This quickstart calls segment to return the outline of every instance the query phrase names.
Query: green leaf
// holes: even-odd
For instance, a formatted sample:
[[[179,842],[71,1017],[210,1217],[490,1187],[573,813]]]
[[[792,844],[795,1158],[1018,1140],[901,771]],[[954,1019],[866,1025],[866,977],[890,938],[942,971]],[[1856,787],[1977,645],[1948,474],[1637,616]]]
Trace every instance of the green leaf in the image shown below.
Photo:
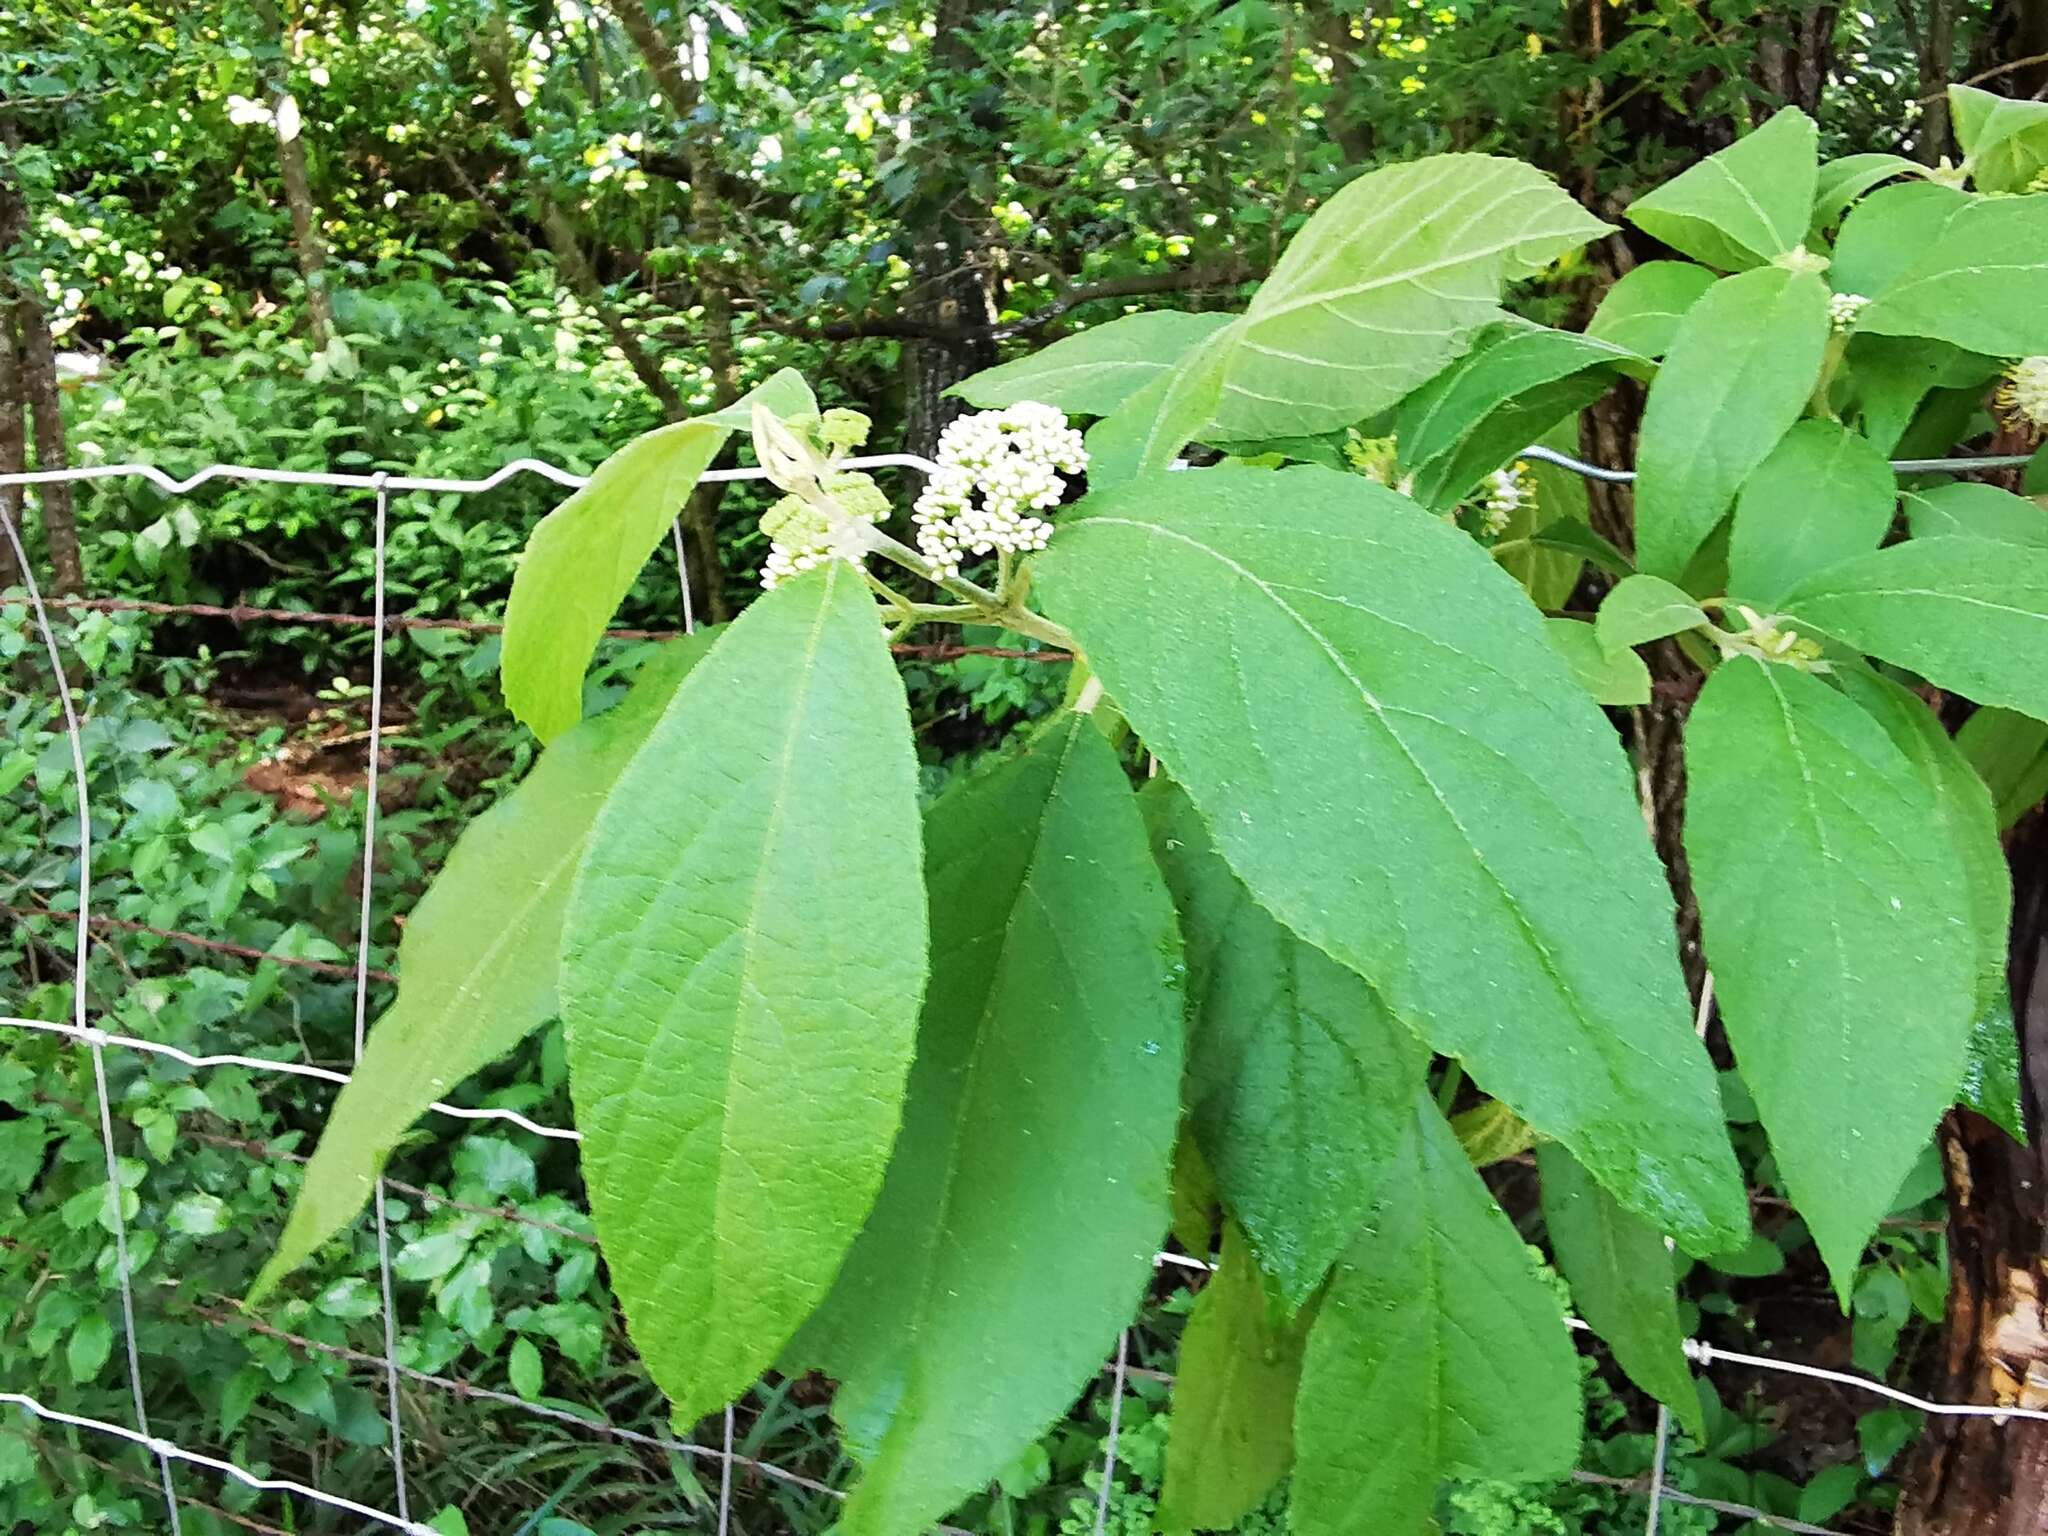
[[[515,575],[507,610],[501,662],[502,687],[511,711],[544,742],[553,740],[582,718],[582,679],[610,620],[701,476],[735,429],[747,431],[757,401],[779,416],[816,412],[816,402],[799,375],[784,369],[734,405],[705,417],[661,427],[629,443],[600,465],[590,481],[535,525]]]
[[[1975,711],[1956,733],[1956,744],[1991,793],[1997,811],[1999,831],[2007,830],[2048,792],[2048,723],[1996,706],[1984,706]]]
[[[73,1327],[66,1344],[66,1362],[73,1384],[89,1383],[96,1379],[110,1357],[114,1337],[111,1323],[102,1311],[94,1310],[85,1313]]]
[[[2048,442],[2036,449],[2024,468],[2022,490],[2029,496],[2048,496]]]
[[[1997,704],[2048,720],[2048,552],[1974,537],[1916,538],[1836,565],[1806,580],[1785,595],[1782,605],[1813,627],[1982,703]]]
[[[2019,193],[2029,191],[2048,165],[2048,102],[2003,97],[1960,83],[1948,88],[1951,122],[1973,184],[1982,192]]]
[[[1179,949],[1170,899],[1149,854],[1135,798],[1115,753],[1085,716],[1067,716],[1017,756],[956,786],[933,807],[926,823],[934,967],[898,1145],[879,1199],[829,1298],[790,1352],[840,1380],[834,1412],[864,1469],[837,1528],[847,1536],[919,1532],[996,1475],[1056,1420],[1095,1375],[1142,1295],[1167,1221],[1167,1191],[1181,1080]]]
[[[1636,1385],[1671,1408],[1682,1426],[1701,1441],[1706,1437],[1700,1398],[1684,1353],[1672,1271],[1661,1236],[1618,1204],[1561,1147],[1545,1143],[1536,1151],[1542,1206],[1555,1257],[1583,1318]]]
[[[1604,295],[1584,333],[1647,357],[1662,357],[1668,350],[1682,318],[1716,281],[1715,273],[1704,267],[1687,262],[1663,260],[1642,263],[1622,276]]]
[[[1579,1369],[1559,1304],[1510,1220],[1502,1213],[1426,1095],[1417,1094],[1404,1131],[1399,1165],[1378,1208],[1339,1267],[1309,1335],[1294,1425],[1298,1462],[1293,1484],[1291,1529],[1298,1536],[1403,1536],[1430,1531],[1439,1481],[1455,1475],[1516,1482],[1562,1477],[1574,1463],[1580,1439]]]
[[[1473,1167],[1481,1169],[1528,1152],[1541,1141],[1535,1132],[1500,1101],[1489,1099],[1449,1117],[1451,1127]]]
[[[521,1337],[513,1341],[508,1360],[508,1375],[515,1392],[528,1401],[539,1399],[543,1386],[543,1370],[541,1357],[537,1348],[529,1339]]]
[[[1930,830],[1940,812],[1913,765],[1871,715],[1811,674],[1738,656],[1714,670],[1694,707],[1685,737],[1688,790],[1685,841],[1727,1034],[1767,1132],[1787,1191],[1810,1227],[1845,1306],[1863,1247],[1957,1088],[1973,1011],[1976,951],[1969,931],[1955,920],[1966,900],[1964,872],[1948,840]]]
[[[1973,198],[1951,212],[1932,239],[1916,245],[1904,266],[1887,285],[1869,292],[1872,300],[1856,317],[1857,329],[1871,333],[1931,338],[1995,358],[2048,353],[2048,196]],[[1862,218],[1876,198],[1855,216]]]
[[[1837,393],[1843,400],[1844,414],[1859,421],[1862,433],[1882,453],[1892,452],[1913,422],[1922,402],[1938,390],[1970,389],[1973,403],[1981,398],[1982,387],[1999,373],[1998,361],[1932,341],[1857,333],[1851,336],[1846,353],[1843,386]],[[1949,437],[1940,446],[1944,451],[1953,438]]]
[[[1596,635],[1594,623],[1574,618],[1554,617],[1545,620],[1545,634],[1594,701],[1604,706],[1634,706],[1648,703],[1651,693],[1651,680],[1645,663],[1632,649],[1605,646]]]
[[[691,669],[707,654],[717,632],[709,631],[665,645],[651,658],[620,705],[579,724],[545,751],[525,781],[466,828],[404,928],[400,949],[398,998],[369,1031],[364,1056],[332,1107],[276,1251],[249,1292],[252,1305],[360,1213],[389,1154],[433,1101],[502,1055],[557,1012],[560,931],[572,879],[608,795]]]
[[[2009,997],[2002,994],[1993,1006],[1979,1014],[1973,1024],[1967,1058],[1957,1101],[1992,1121],[2023,1145],[2027,1140],[2021,1096],[2019,1043]]]
[[[1812,119],[1796,109],[1786,108],[1745,137],[1642,196],[1628,207],[1626,217],[1647,233],[1709,266],[1732,272],[1757,267],[1799,245],[1807,231],[1815,201],[1817,177],[1817,128]]]
[[[1609,590],[1596,615],[1596,631],[1600,644],[1613,653],[1702,626],[1708,621],[1705,613],[1685,590],[1659,577],[1638,574],[1626,577]]]
[[[1818,236],[1837,224],[1852,205],[1874,188],[1896,176],[1925,177],[1926,167],[1897,155],[1886,153],[1860,153],[1827,161],[1819,167],[1810,233]]]
[[[1036,562],[1036,589],[1050,615],[1074,630],[1110,696],[1200,810],[1219,848],[1259,903],[1298,934],[1368,979],[1390,1009],[1540,1130],[1567,1142],[1621,1198],[1691,1245],[1716,1246],[1748,1219],[1706,1058],[1692,1034],[1670,928],[1670,898],[1644,832],[1628,769],[1613,732],[1544,637],[1541,616],[1473,540],[1381,486],[1309,466],[1260,475],[1160,474],[1087,500]],[[1189,666],[1194,650],[1223,656],[1221,665]]]
[[[2048,550],[2048,512],[2033,501],[1999,487],[1978,482],[1958,481],[1905,492],[1904,506],[1913,535],[1919,539],[1954,536],[2000,541]]]
[[[1427,1054],[1412,1033],[1390,1015],[1365,980],[1301,940],[1258,906],[1221,857],[1184,790],[1160,776],[1141,795],[1156,857],[1176,900],[1186,945],[1189,1052],[1185,1097],[1193,1131],[1223,1199],[1288,1308],[1299,1308],[1321,1282],[1371,1206]]]
[[[1990,792],[1931,708],[1904,687],[1878,674],[1858,668],[1844,670],[1840,685],[1881,723],[1914,768],[1933,803],[1936,817],[1926,830],[1947,840],[1964,875],[1966,898],[1962,908],[1974,946],[1976,980],[1973,1018],[1994,1010],[2007,995],[2007,965],[2012,903],[2012,883]]]
[[[1675,580],[1727,510],[1738,489],[1798,418],[1817,382],[1829,332],[1828,291],[1818,278],[1771,267],[1722,280],[1693,306],[1681,322],[1661,371],[1650,386],[1640,435],[1635,496],[1638,563],[1643,569]]]
[[[602,809],[567,902],[560,989],[582,1162],[601,1247],[636,1346],[685,1423],[728,1401],[754,1380],[822,1297],[873,1201],[897,1128],[927,953],[914,763],[905,697],[865,582],[837,560],[770,591],[733,624],[680,688]]]
[[[1225,372],[1241,333],[1235,325],[1223,327],[1195,346],[1173,369],[1156,377],[1086,432],[1091,487],[1107,486],[1145,472],[1167,469],[1187,444],[1201,434],[1220,401]]]
[[[1160,1531],[1229,1530],[1259,1506],[1289,1468],[1293,1449],[1293,1412],[1309,1318],[1276,1319],[1245,1241],[1234,1226],[1225,1226],[1220,1265],[1196,1299],[1179,1347],[1158,1517]]]
[[[1895,476],[1880,451],[1863,438],[1828,420],[1796,422],[1743,484],[1737,500],[1729,546],[1730,592],[1765,607],[1773,606],[1799,580],[1849,557],[1876,549],[1891,526],[1898,494]]]
[[[1463,352],[1479,329],[1501,319],[1500,290],[1609,230],[1539,172],[1518,160],[1450,153],[1367,172],[1337,191],[1301,228],[1248,307],[1209,441],[1303,435],[1341,428],[1394,404]]]
[[[1234,317],[1225,314],[1152,311],[1122,317],[1072,334],[1015,361],[982,371],[945,391],[985,410],[1036,400],[1076,415],[1105,416],[1162,376],[1214,332],[1228,325]]]
[[[1535,328],[1517,331],[1469,353],[1404,401],[1396,417],[1394,430],[1402,463],[1413,475],[1412,497],[1431,510],[1448,510],[1488,473],[1511,459],[1543,433],[1605,393],[1617,367],[1642,362],[1624,349],[1566,332]]]
[[[1977,200],[1959,189],[1931,181],[1921,181],[1881,189],[1863,200],[1844,222],[1834,250],[1828,275],[1835,292],[1872,298],[1894,284],[1919,254],[1936,242],[1951,223]]]

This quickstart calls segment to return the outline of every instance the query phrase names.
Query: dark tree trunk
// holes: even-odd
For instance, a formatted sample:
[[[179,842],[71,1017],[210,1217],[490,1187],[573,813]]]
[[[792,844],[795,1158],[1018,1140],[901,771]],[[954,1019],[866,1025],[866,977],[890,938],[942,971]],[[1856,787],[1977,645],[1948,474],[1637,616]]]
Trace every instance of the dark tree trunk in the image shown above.
[[[1967,1110],[1953,1110],[1941,1130],[1949,1203],[1950,1280],[1946,1347],[1940,1395],[1951,1401],[2048,1409],[2048,1182],[2040,1144],[2043,1090],[2048,1088],[2048,816],[2036,811],[2009,844],[2016,889],[2009,973],[2024,1063],[2022,1087],[2032,1145],[2022,1147],[1993,1124]],[[2035,1536],[2048,1531],[2048,1427],[2038,1422],[1949,1417],[1931,1419],[1911,1465],[1897,1525],[1901,1536]]]
[[[1953,146],[1952,126],[1946,92],[1951,76],[1956,45],[1954,8],[1949,0],[1927,0],[1923,20],[1915,27],[1916,18],[1909,6],[1904,13],[1913,32],[1918,71],[1918,91],[1923,117],[1914,142],[1920,163],[1934,166],[1951,153]]]
[[[922,329],[939,334],[906,345],[906,449],[931,456],[942,428],[963,409],[943,391],[996,361],[996,346],[990,332],[996,318],[993,276],[986,263],[979,228],[972,220],[971,150],[957,141],[964,135],[936,109],[927,106],[917,124],[920,186],[907,222],[917,239],[912,261],[917,298],[909,318]],[[940,0],[936,13],[929,92],[950,102],[959,100],[978,61],[969,30],[980,9],[972,0]]]
[[[1973,46],[1969,70],[1983,87],[2003,95],[2039,100],[2048,99],[2048,0],[1993,0],[1988,18]]]
[[[23,472],[26,461],[26,430],[16,334],[10,306],[0,302],[0,475]],[[0,591],[19,583],[22,576],[10,542],[0,535]],[[0,512],[19,532],[21,525],[22,492],[19,486],[0,486]]]
[[[328,288],[327,252],[308,175],[303,128],[290,87],[290,61],[296,50],[295,33],[272,0],[258,0],[257,9],[279,50],[276,62],[268,72],[282,183],[293,230],[294,249],[305,287],[309,333],[315,349],[324,349],[333,332],[333,312]]]
[[[40,470],[62,469],[69,466],[53,340],[42,304],[24,295],[15,306],[21,330],[20,377],[32,420],[36,467]],[[39,517],[51,571],[51,588],[59,595],[74,595],[84,590],[83,561],[76,526],[73,486],[61,481],[37,486]]]

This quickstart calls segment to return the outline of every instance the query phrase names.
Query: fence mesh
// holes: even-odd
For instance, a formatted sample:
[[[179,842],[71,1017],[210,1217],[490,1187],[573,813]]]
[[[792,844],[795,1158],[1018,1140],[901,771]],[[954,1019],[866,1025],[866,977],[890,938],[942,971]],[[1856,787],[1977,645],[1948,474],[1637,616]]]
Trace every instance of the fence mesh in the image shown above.
[[[588,1245],[592,1235],[512,1209],[480,1207],[395,1180],[379,1179],[373,1202],[380,1292],[381,1353],[370,1354],[291,1333],[248,1316],[226,1295],[195,1311],[200,1318],[374,1370],[383,1378],[390,1430],[392,1508],[378,1508],[296,1480],[272,1477],[155,1436],[148,1419],[106,1055],[113,1049],[169,1058],[195,1070],[226,1067],[346,1084],[349,1074],[313,1064],[232,1053],[205,1054],[100,1027],[90,1020],[87,967],[95,932],[144,932],[193,949],[318,971],[353,982],[353,1053],[360,1060],[368,1021],[370,982],[396,979],[370,965],[386,638],[405,629],[502,630],[502,622],[387,612],[386,559],[392,496],[416,492],[475,495],[527,473],[574,491],[589,478],[537,459],[519,459],[475,479],[294,471],[215,463],[182,480],[151,464],[113,464],[0,475],[0,488],[124,478],[143,480],[176,497],[216,480],[308,486],[370,495],[374,510],[372,612],[365,614],[42,595],[20,529],[0,507],[0,534],[15,557],[63,720],[78,802],[77,911],[0,904],[13,917],[69,918],[74,932],[70,1022],[0,1015],[0,1029],[54,1034],[75,1041],[90,1060],[106,1171],[132,1423],[125,1425],[62,1411],[27,1393],[0,1389],[0,1401],[38,1420],[141,1447],[153,1458],[169,1532],[181,1536],[180,1506],[206,1509],[245,1529],[282,1534],[275,1526],[221,1509],[180,1488],[176,1467],[189,1467],[415,1536],[435,1536],[435,1528],[412,1517],[400,1381],[569,1426],[584,1432],[718,1466],[717,1530],[726,1536],[731,1525],[734,1469],[837,1499],[843,1491],[788,1468],[736,1452],[733,1409],[723,1414],[721,1444],[709,1446],[635,1429],[400,1363],[386,1190],[483,1217],[534,1226]],[[92,912],[93,831],[82,730],[51,610],[117,612],[370,629],[372,638],[369,729],[356,955],[351,965],[268,951]],[[1880,1397],[1927,1414],[2048,1423],[2048,1410],[1934,1402],[1867,1376],[1690,1341],[1684,1353],[1703,1370],[1730,1368],[1809,1378]],[[1664,1504],[1683,1504],[1780,1529],[1829,1536],[1828,1528],[1669,1486],[1665,1478],[1671,1418],[1659,1407],[1651,1475],[1633,1480],[1580,1469],[1574,1479],[1647,1496],[1646,1536],[1657,1536]],[[1167,1374],[1131,1366],[1128,1331],[1105,1369],[1111,1385],[1101,1484],[1095,1514],[1096,1536],[1107,1527],[1125,1391],[1134,1376],[1171,1383]],[[497,1120],[554,1141],[580,1140],[575,1129],[540,1123],[513,1109],[435,1103],[439,1115],[467,1121]],[[899,655],[930,659],[980,654],[1047,663],[1071,659],[1061,651],[939,644],[894,646]],[[1963,472],[2024,464],[2024,455],[1895,462],[1901,472]],[[609,630],[617,638],[660,641],[695,628],[681,537],[675,541],[683,630]],[[1547,448],[1524,452],[1596,480],[1629,482],[1634,472],[1594,465]],[[848,468],[901,468],[926,474],[937,466],[913,454],[888,454],[849,459]],[[262,1158],[305,1160],[258,1142],[185,1132]],[[1202,1259],[1162,1251],[1154,1264],[1206,1272]],[[757,468],[708,471],[707,480],[763,479]],[[1696,1021],[1705,1028],[1710,990]],[[942,1524],[949,1536],[972,1535]]]

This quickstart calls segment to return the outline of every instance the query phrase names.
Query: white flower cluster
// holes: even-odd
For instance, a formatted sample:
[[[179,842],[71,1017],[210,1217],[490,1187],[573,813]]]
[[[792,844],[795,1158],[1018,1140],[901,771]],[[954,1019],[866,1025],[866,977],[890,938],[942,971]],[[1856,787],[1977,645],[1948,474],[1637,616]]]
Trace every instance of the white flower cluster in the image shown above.
[[[1998,394],[1999,404],[2038,428],[2048,429],[2048,355],[2021,358],[2010,365]]]
[[[764,590],[772,590],[783,581],[835,558],[859,559],[860,550],[844,548],[834,535],[830,519],[793,495],[783,497],[761,518],[761,526],[771,539],[770,552],[764,562],[761,579]],[[845,473],[828,476],[822,485],[840,509],[851,516],[878,525],[890,516],[890,503],[871,478],[861,474]]]
[[[937,456],[939,466],[915,505],[913,516],[919,548],[943,576],[958,577],[963,558],[1000,551],[1027,552],[1045,547],[1052,525],[1038,514],[1058,506],[1067,485],[1062,476],[1081,473],[1088,461],[1082,438],[1057,408],[1035,402],[1024,402],[1001,410],[980,412],[957,419],[941,434]]]
[[[1828,309],[1833,328],[1839,331],[1846,331],[1853,326],[1858,315],[1872,301],[1867,296],[1851,293],[1838,293],[1830,296]]]
[[[1493,472],[1482,482],[1480,504],[1482,533],[1495,539],[1507,531],[1515,514],[1525,506],[1533,506],[1536,500],[1536,486],[1525,462],[1519,461]]]

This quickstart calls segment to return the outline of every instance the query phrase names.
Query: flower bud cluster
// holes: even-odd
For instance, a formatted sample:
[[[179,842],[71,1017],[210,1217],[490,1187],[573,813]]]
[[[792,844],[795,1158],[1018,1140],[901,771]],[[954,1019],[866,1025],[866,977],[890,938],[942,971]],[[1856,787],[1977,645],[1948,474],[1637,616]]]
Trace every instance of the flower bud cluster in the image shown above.
[[[2021,358],[2009,366],[1997,396],[2000,405],[2037,428],[2048,429],[2048,355]]]
[[[1035,402],[1024,402],[1001,410],[980,412],[957,419],[941,435],[937,454],[938,468],[915,504],[913,516],[919,549],[943,577],[958,577],[963,559],[999,551],[1022,553],[1045,547],[1052,524],[1038,514],[1058,506],[1067,487],[1063,476],[1081,473],[1089,460],[1081,436],[1057,408]]]
[[[786,579],[836,558],[859,559],[862,550],[856,545],[843,543],[835,534],[832,518],[797,495],[785,495],[763,515],[760,528],[770,537],[771,549],[762,569],[762,586],[770,591]],[[854,473],[839,473],[826,476],[821,487],[847,516],[876,526],[888,518],[892,509],[886,495],[868,475]]]
[[[1525,461],[1518,460],[1510,465],[1492,472],[1481,482],[1479,500],[1482,534],[1497,539],[1509,529],[1516,514],[1525,507],[1534,508],[1537,498],[1536,483]]]
[[[1833,328],[1838,331],[1845,331],[1852,328],[1858,315],[1871,301],[1868,296],[1851,293],[1837,293],[1830,296],[1828,308]]]

